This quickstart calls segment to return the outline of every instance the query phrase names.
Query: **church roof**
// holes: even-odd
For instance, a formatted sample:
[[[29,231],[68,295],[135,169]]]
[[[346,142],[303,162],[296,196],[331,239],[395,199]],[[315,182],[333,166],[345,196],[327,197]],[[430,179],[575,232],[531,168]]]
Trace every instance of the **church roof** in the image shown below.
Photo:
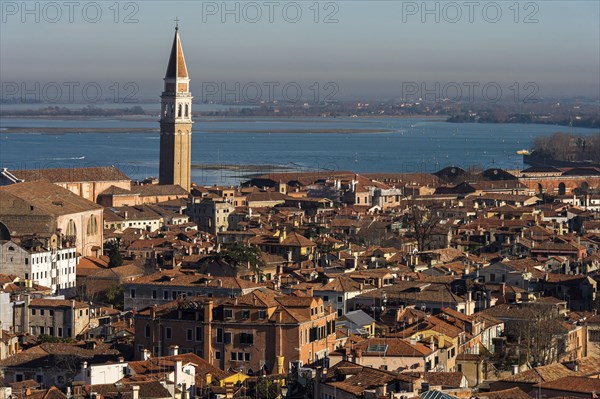
[[[189,78],[188,74],[184,56],[178,27],[176,27],[175,31],[175,35],[165,78]]]

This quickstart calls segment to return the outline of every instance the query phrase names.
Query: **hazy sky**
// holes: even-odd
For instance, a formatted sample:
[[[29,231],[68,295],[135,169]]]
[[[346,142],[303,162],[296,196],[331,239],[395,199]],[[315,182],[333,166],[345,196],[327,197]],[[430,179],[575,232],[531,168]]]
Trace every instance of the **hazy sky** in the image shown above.
[[[85,2],[25,2],[2,1],[2,21],[0,27],[0,76],[4,90],[13,83],[78,82],[82,84],[96,82],[108,93],[112,81],[122,86],[131,81],[140,87],[139,98],[159,97],[174,31],[174,18],[179,17],[183,43],[195,97],[199,99],[204,85],[238,82],[242,85],[252,82],[278,82],[281,86],[295,81],[307,92],[311,82],[318,82],[322,89],[327,82],[336,82],[339,98],[398,98],[409,82],[436,84],[477,82],[481,85],[496,81],[505,91],[516,81],[521,89],[529,82],[535,82],[542,96],[565,95],[600,96],[600,1],[470,1],[449,2],[359,1],[314,2],[306,1],[209,2],[193,1]]]

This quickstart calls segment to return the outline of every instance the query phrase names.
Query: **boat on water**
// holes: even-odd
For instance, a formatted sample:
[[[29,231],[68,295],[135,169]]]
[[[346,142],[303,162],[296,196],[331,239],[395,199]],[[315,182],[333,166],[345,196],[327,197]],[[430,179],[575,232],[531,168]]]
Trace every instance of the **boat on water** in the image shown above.
[[[530,154],[529,150],[523,149],[521,150],[516,151],[516,154],[521,155],[530,155]]]

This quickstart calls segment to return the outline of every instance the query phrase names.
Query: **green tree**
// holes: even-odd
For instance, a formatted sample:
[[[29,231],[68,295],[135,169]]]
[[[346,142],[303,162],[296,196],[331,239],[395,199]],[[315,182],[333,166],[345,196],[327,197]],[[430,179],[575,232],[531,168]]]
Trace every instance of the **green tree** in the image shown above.
[[[261,252],[259,248],[242,243],[234,243],[225,245],[223,249],[219,252],[215,252],[209,256],[203,259],[203,263],[222,260],[236,268],[244,267],[249,264],[258,281],[260,279],[264,263],[261,256]]]
[[[124,309],[124,286],[121,284],[117,284],[108,288],[105,293],[106,299],[109,304],[113,305],[115,309],[122,310]]]
[[[109,244],[107,245],[108,249],[108,255],[110,259],[109,267],[117,267],[122,265],[123,264],[123,260],[119,249],[119,245],[112,243],[114,244]]]

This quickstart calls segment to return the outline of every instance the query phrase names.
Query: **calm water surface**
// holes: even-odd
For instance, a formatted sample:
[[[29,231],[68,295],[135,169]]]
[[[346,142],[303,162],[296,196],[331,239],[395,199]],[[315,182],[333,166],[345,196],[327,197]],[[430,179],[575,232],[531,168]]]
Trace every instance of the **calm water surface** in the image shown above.
[[[201,184],[236,184],[247,172],[243,171],[207,170],[202,166],[223,164],[254,165],[271,165],[292,171],[349,170],[360,172],[432,172],[448,165],[514,168],[523,168],[522,157],[516,154],[517,150],[530,148],[535,137],[561,131],[583,134],[594,134],[598,130],[541,125],[493,124],[452,124],[437,120],[396,118],[278,119],[271,118],[239,119],[200,119],[194,124],[192,159],[197,168],[193,170],[193,180]],[[90,118],[85,120],[0,118],[0,166],[13,169],[32,168],[116,165],[131,177],[137,179],[158,175],[159,143],[158,124],[154,117],[129,120]],[[89,128],[116,128],[123,132],[115,133],[72,132],[47,134],[26,132],[22,133],[2,133],[7,127],[84,129]],[[330,130],[359,129],[360,133],[329,133]],[[154,129],[148,132],[132,132],[138,128]],[[372,133],[381,129],[390,130],[384,133]],[[308,133],[285,133],[290,130]]]

